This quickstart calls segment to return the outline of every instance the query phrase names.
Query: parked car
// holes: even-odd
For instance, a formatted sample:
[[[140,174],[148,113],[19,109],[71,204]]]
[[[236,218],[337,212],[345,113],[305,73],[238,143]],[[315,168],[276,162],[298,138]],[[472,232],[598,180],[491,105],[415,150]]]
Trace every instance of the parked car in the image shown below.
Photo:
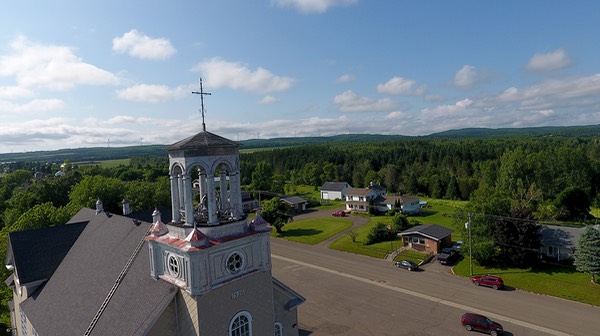
[[[478,286],[481,285],[491,287],[494,289],[503,289],[504,287],[504,283],[501,277],[496,276],[492,275],[485,275],[481,276],[473,276],[472,279],[472,283]]]
[[[441,265],[452,265],[457,261],[460,256],[459,252],[451,249],[442,249],[442,252],[437,255],[437,259]]]
[[[451,249],[455,251],[460,252],[462,245],[463,245],[463,241],[458,241],[453,244],[453,246],[449,249]]]
[[[464,313],[461,318],[461,324],[469,331],[474,330],[488,333],[493,336],[501,335],[503,332],[503,327],[498,323],[493,321],[486,317],[482,315],[471,313]]]
[[[342,210],[339,210],[332,212],[332,216],[340,217],[344,217],[345,216],[345,212]]]
[[[414,262],[410,260],[402,260],[394,263],[395,266],[397,267],[406,269],[410,271],[415,271],[419,269],[419,266]]]

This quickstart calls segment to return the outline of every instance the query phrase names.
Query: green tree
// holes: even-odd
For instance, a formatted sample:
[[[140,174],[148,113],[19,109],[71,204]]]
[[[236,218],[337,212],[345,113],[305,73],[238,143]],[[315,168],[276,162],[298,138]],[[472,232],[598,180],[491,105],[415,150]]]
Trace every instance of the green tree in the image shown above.
[[[581,235],[578,241],[574,256],[574,264],[578,271],[591,274],[591,281],[595,283],[595,275],[600,273],[600,231],[599,231],[589,224]]]
[[[273,175],[273,166],[269,163],[265,161],[260,161],[256,166],[256,167],[252,173],[252,189],[254,190],[269,191],[271,186]]]
[[[103,206],[106,211],[114,213],[122,213],[122,201],[125,196],[125,192],[126,188],[124,183],[117,179],[100,176],[85,176],[81,182],[74,186],[72,191],[69,196],[70,200],[69,208],[78,210],[84,207],[91,208],[95,208],[96,201],[99,199],[103,202]]]
[[[395,232],[400,232],[410,228],[412,226],[405,215],[401,213],[396,213],[393,218],[392,221],[392,226]]]
[[[384,241],[394,240],[396,235],[395,231],[388,229],[386,224],[380,222],[373,226],[367,235],[366,240],[364,244],[369,245]]]
[[[276,229],[276,232],[280,234],[282,231],[282,227],[289,222],[293,221],[294,209],[288,204],[280,201],[279,197],[275,197],[271,199],[263,201],[261,205],[262,209],[260,213],[261,216]]]
[[[563,220],[577,220],[581,221],[592,217],[590,211],[591,202],[584,190],[579,187],[569,187],[557,195],[555,201],[555,205],[559,210],[559,214],[558,219]]]
[[[64,207],[56,208],[49,202],[36,205],[21,215],[15,223],[10,226],[10,231],[18,231],[43,228],[65,224],[69,219],[70,215]]]
[[[455,176],[451,176],[449,180],[444,198],[452,200],[455,200],[460,198],[460,192],[458,182]]]

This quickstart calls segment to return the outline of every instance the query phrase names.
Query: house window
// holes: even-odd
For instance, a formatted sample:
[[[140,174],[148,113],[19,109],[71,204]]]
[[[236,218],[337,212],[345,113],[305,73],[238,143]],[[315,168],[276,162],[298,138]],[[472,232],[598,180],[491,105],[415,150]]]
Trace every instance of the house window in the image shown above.
[[[232,319],[229,326],[229,336],[252,336],[252,317],[248,312],[242,311],[235,315]]]
[[[548,246],[548,255],[554,255],[554,250],[553,246]]]
[[[283,328],[281,323],[280,322],[276,322],[274,326],[274,336],[283,336]]]
[[[169,255],[168,258],[168,270],[171,276],[175,277],[179,277],[180,275],[180,266],[179,261],[177,257],[173,255]]]
[[[244,264],[244,259],[242,255],[241,254],[237,252],[233,252],[227,257],[226,262],[226,268],[229,273],[234,274],[238,272],[243,268]]]

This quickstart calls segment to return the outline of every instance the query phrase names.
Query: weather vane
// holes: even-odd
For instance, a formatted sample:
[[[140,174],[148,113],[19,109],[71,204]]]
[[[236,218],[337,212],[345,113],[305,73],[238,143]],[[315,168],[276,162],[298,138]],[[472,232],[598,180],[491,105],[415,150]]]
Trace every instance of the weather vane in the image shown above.
[[[206,131],[205,120],[205,116],[204,103],[203,99],[204,95],[211,95],[211,93],[203,91],[202,80],[202,78],[201,77],[199,82],[200,84],[200,91],[192,91],[193,94],[199,94],[201,98],[201,107],[202,123],[203,131]]]

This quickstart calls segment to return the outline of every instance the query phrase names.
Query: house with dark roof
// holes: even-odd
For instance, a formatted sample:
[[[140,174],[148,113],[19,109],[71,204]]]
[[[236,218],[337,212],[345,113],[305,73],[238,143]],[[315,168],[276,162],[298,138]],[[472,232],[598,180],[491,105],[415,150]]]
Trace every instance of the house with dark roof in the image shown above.
[[[407,195],[402,195],[398,196],[394,195],[386,195],[381,199],[377,205],[380,212],[386,211],[394,209],[408,215],[412,215],[419,214],[421,210],[420,201],[418,197]]]
[[[557,261],[573,259],[573,255],[577,246],[578,239],[586,228],[549,225],[540,225],[538,232],[540,239],[540,256],[543,258],[549,258]],[[594,228],[600,231],[600,225],[595,225]]]
[[[123,215],[104,212],[102,201],[97,202],[95,209],[82,208],[66,225],[42,229],[10,233],[6,265],[13,273],[6,282],[13,290],[11,308],[13,333],[17,335],[56,336],[61,335],[173,335],[299,335],[297,307],[305,301],[303,297],[272,276],[271,270],[270,239],[271,226],[258,215],[250,222],[243,211],[240,183],[239,144],[204,131],[168,147],[172,202],[168,220],[164,222],[160,211],[156,210],[150,216],[130,214],[124,205]],[[193,205],[194,195],[199,192],[202,197],[200,204]],[[199,189],[193,191],[192,180],[199,178]]]
[[[321,188],[320,196],[321,194],[321,200],[344,200],[346,195],[347,190],[351,188],[350,184],[346,182],[325,182]]]
[[[403,245],[404,247],[424,252],[430,252],[436,254],[440,252],[443,247],[449,247],[452,245],[451,236],[454,230],[435,224],[429,224],[427,225],[419,225],[400,232],[398,235],[402,237]]]
[[[289,205],[294,209],[296,213],[301,213],[305,211],[306,211],[307,205],[307,201],[301,197],[297,196],[285,196],[280,198],[280,201],[285,203]]]

